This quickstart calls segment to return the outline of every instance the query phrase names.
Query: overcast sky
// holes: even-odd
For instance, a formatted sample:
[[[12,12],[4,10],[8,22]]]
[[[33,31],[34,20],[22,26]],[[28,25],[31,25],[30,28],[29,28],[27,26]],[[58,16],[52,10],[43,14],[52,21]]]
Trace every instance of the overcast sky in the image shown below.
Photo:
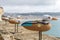
[[[55,0],[1,0],[0,3],[2,5],[47,5],[54,4]]]
[[[59,12],[60,10],[60,5],[59,7],[60,3],[60,0],[0,0],[0,6],[3,6],[6,13],[7,12]]]

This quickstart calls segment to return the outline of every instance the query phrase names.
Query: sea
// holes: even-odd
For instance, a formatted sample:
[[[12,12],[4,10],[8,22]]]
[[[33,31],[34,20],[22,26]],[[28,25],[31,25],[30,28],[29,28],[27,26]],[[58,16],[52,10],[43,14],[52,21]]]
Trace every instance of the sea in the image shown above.
[[[50,21],[51,25],[51,29],[48,31],[42,33],[45,34],[52,36],[59,37],[60,37],[60,16],[60,12],[53,12],[55,13],[51,12],[46,12],[48,13],[44,12],[46,13],[42,12],[44,13],[36,12],[34,13],[4,13],[4,15],[7,15],[17,17],[18,15],[27,16],[31,15],[34,16],[32,17],[37,16],[35,17],[40,16],[40,17],[44,15],[49,15],[54,16],[59,18],[57,21]]]
[[[40,16],[47,15],[56,16],[60,16],[60,12],[41,12],[43,13],[38,12],[34,12],[32,13],[4,13],[4,15],[15,16],[15,17],[19,15],[26,16],[32,15],[35,16]]]

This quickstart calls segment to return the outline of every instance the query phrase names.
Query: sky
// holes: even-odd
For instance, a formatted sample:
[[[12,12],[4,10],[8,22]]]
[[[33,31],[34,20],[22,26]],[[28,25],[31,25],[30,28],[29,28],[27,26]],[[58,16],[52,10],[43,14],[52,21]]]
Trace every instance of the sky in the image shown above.
[[[1,0],[0,3],[0,4],[5,5],[45,5],[54,4],[54,1],[56,0]]]
[[[3,6],[4,8],[5,13],[6,12],[10,12],[14,13],[15,12],[22,13],[35,12],[60,12],[60,7],[59,9],[60,5],[59,7],[60,3],[60,0],[0,0],[0,6]]]

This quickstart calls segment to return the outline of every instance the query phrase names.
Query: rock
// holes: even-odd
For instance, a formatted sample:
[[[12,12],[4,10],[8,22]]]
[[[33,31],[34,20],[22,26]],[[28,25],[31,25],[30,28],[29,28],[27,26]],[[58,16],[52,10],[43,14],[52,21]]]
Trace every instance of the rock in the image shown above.
[[[0,35],[0,40],[4,40],[1,34]]]

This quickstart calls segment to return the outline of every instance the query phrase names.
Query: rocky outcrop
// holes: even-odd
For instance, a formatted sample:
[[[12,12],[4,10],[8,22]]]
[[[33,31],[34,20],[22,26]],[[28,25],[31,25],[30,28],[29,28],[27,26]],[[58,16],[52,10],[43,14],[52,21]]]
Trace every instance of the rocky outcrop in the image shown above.
[[[28,30],[22,27],[19,27],[18,31],[19,29],[18,33],[13,34],[13,33],[10,32],[14,32],[14,25],[10,24],[6,25],[1,25],[4,23],[1,23],[0,30],[4,30],[2,31],[4,32],[0,31],[1,35],[0,33],[0,40],[39,40],[39,36],[38,31],[34,31]],[[47,35],[48,34],[43,34],[42,37],[43,37],[42,40],[60,40],[59,38]],[[3,29],[3,27],[4,27],[4,28]],[[8,32],[10,33],[7,33]]]
[[[4,39],[0,33],[0,40],[4,40]]]
[[[60,39],[55,37],[44,34],[43,36],[43,40],[60,40]]]

